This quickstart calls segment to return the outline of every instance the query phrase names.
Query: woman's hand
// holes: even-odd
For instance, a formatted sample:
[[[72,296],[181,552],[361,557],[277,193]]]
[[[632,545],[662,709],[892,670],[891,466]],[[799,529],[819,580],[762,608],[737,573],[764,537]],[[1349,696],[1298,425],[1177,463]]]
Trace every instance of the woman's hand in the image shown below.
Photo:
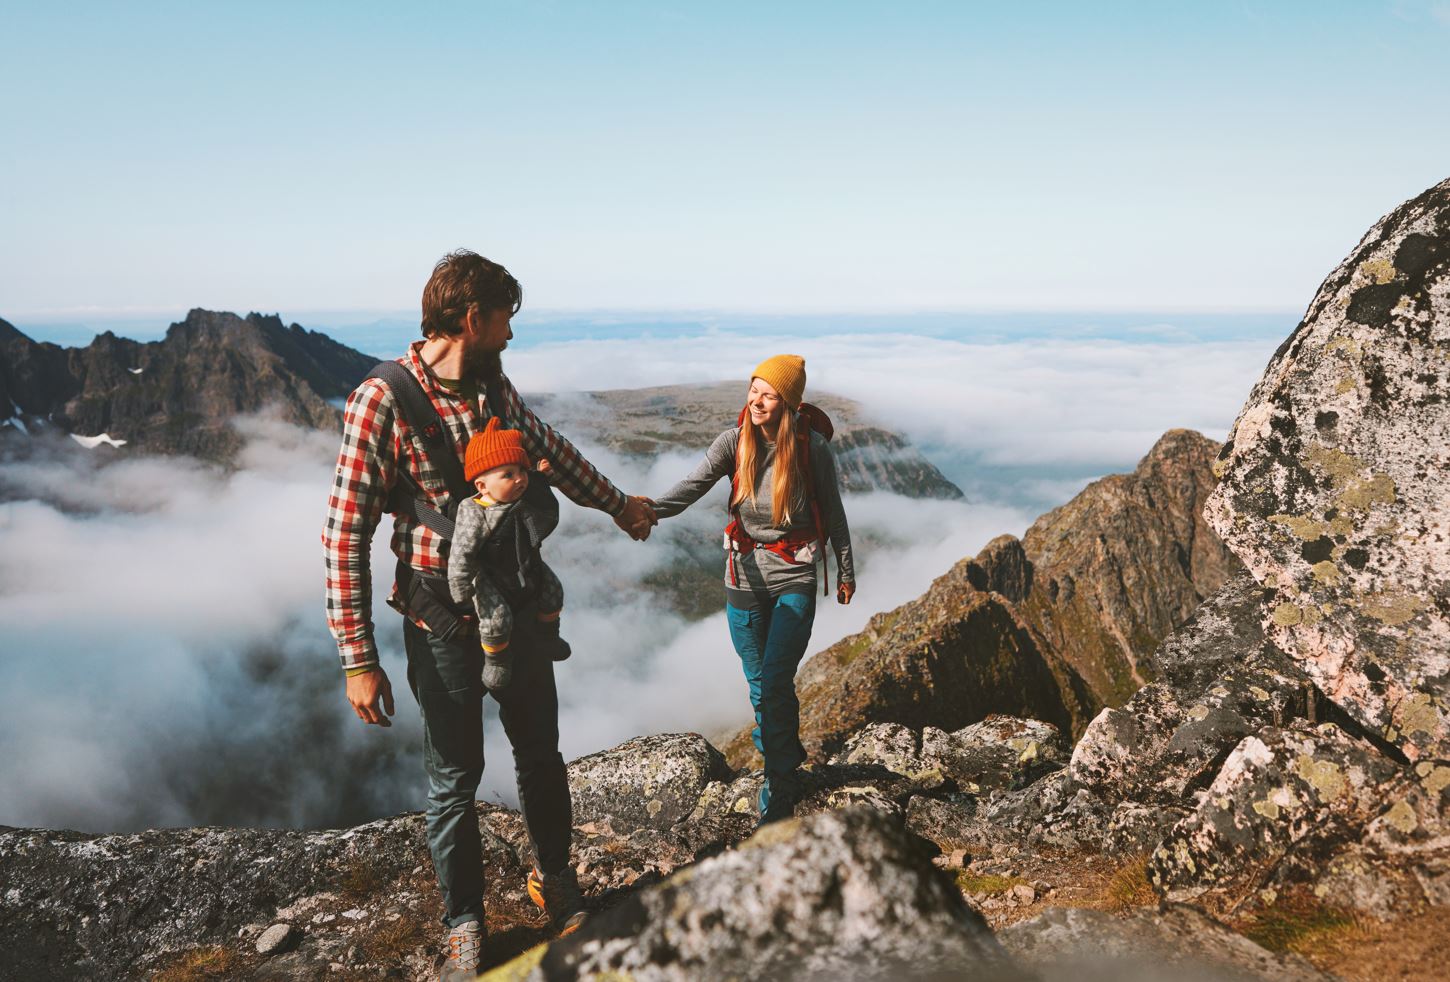
[[[837,597],[838,603],[845,605],[849,604],[855,592],[855,585],[854,581],[846,581],[838,583]]]

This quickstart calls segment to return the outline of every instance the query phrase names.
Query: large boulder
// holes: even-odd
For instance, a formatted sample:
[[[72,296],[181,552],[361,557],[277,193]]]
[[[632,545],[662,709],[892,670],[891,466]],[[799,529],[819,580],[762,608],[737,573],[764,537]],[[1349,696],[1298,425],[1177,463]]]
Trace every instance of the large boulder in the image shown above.
[[[1151,850],[1175,823],[1190,812],[1236,745],[1262,728],[1315,717],[1324,704],[1304,674],[1262,637],[1259,625],[1260,589],[1246,572],[1240,570],[1153,654],[1160,680],[1142,687],[1123,707],[1103,710],[1087,727],[1065,770],[1018,792],[998,796],[984,809],[987,819],[1016,831],[1028,842],[1130,854]]]
[[[856,808],[778,823],[759,832],[738,849],[704,861],[657,886],[638,893],[546,950],[533,966],[517,965],[514,973],[532,980],[607,978],[706,980],[785,978],[805,980],[931,978],[1015,979],[1021,977],[981,919],[967,907],[949,879],[931,866],[928,848],[889,818],[872,809]]]
[[[667,829],[691,815],[706,787],[713,781],[724,781],[732,775],[720,752],[698,733],[641,736],[618,746],[573,761],[567,766],[576,824],[607,822],[617,831],[639,828]]]
[[[1385,788],[1398,774],[1398,766],[1367,743],[1352,738],[1330,723],[1307,730],[1264,729],[1242,741],[1231,753],[1193,813],[1180,821],[1153,853],[1149,865],[1151,882],[1171,900],[1190,900],[1212,890],[1241,895],[1295,870],[1312,874],[1328,856],[1358,839],[1366,827],[1386,808]]]
[[[1084,908],[1054,908],[1034,918],[1009,926],[997,935],[1006,949],[1037,972],[1042,982],[1119,982],[1123,980],[1179,980],[1183,982],[1218,982],[1258,980],[1265,982],[1332,982],[1332,977],[1320,972],[1299,955],[1271,952],[1194,908],[1182,905],[1167,905],[1162,909],[1138,909],[1121,916]]]
[[[1395,209],[1372,228],[1349,257],[1326,279],[1298,327],[1273,356],[1238,417],[1214,467],[1222,480],[1205,507],[1209,523],[1263,585],[1278,592],[1263,614],[1268,637],[1291,656],[1327,696],[1413,759],[1450,757],[1450,493],[1450,241],[1450,184],[1449,179]]]

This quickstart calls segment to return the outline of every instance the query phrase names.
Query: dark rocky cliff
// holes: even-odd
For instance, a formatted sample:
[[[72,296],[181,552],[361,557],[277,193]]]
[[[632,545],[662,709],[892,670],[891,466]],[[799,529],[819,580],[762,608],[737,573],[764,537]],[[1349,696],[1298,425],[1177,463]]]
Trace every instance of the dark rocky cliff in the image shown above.
[[[37,431],[52,429],[86,438],[106,434],[138,451],[190,455],[225,462],[235,454],[242,438],[227,425],[235,415],[270,409],[285,421],[305,426],[331,428],[340,425],[340,412],[328,402],[346,396],[376,360],[296,324],[287,327],[274,315],[220,313],[195,309],[183,321],[172,325],[161,342],[140,343],[104,332],[85,348],[64,348],[31,340],[7,324],[0,332],[0,404]]]

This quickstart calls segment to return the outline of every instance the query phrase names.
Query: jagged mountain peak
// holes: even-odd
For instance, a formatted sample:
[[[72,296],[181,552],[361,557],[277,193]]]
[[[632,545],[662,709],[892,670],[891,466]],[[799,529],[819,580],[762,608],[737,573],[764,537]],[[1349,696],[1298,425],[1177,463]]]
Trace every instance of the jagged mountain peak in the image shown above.
[[[277,314],[239,314],[196,308],[170,327],[162,340],[142,343],[104,331],[85,347],[69,348],[37,343],[18,332],[8,336],[7,358],[0,366],[0,393],[20,412],[27,433],[52,430],[90,439],[101,433],[142,451],[190,454],[222,462],[232,459],[241,438],[228,424],[237,415],[271,408],[285,420],[312,427],[335,427],[340,413],[329,401],[347,395],[376,360],[319,333],[285,327]]]
[[[16,340],[30,341],[31,339],[9,322],[0,317],[0,343],[4,343]]]

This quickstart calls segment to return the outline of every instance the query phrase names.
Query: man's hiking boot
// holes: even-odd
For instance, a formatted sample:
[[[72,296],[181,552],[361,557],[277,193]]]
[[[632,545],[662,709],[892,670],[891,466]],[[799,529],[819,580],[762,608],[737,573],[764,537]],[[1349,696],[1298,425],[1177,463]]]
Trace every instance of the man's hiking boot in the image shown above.
[[[552,926],[561,937],[570,934],[581,926],[587,917],[575,870],[570,866],[555,874],[544,874],[535,866],[527,878],[527,891],[530,899],[548,915]]]
[[[475,979],[479,972],[484,936],[480,921],[472,920],[451,928],[447,938],[447,959],[439,975],[440,982],[458,982]]]

